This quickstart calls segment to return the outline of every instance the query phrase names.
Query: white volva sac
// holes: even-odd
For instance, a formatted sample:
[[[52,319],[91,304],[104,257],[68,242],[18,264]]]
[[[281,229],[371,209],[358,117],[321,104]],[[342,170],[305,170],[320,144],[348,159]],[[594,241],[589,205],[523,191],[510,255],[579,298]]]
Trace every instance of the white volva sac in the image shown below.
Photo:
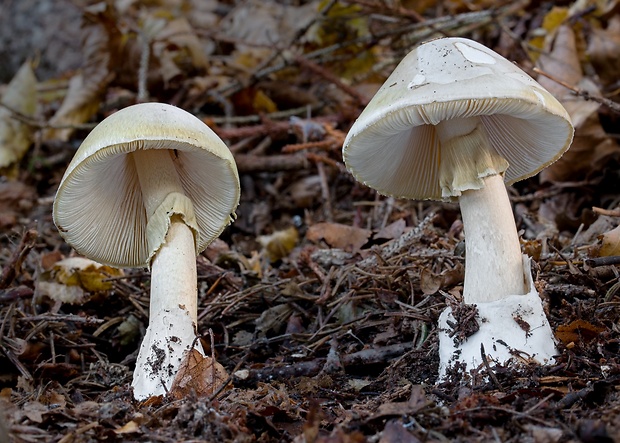
[[[445,377],[448,369],[458,363],[465,364],[467,369],[474,370],[484,366],[482,355],[482,344],[488,364],[498,363],[504,365],[515,362],[546,364],[552,362],[556,351],[554,336],[542,306],[540,297],[534,286],[529,268],[530,260],[528,256],[523,256],[526,284],[528,291],[525,295],[510,295],[497,301],[478,303],[476,320],[479,326],[479,330],[461,342],[456,339],[451,325],[456,322],[449,307],[439,317],[440,378]]]
[[[521,298],[520,306],[529,306],[531,312],[542,315],[542,301],[533,291],[529,268],[524,267],[515,221],[505,185],[530,177],[559,158],[569,148],[573,135],[573,128],[566,110],[547,90],[512,63],[479,43],[463,38],[441,38],[423,44],[408,54],[395,69],[352,126],[344,142],[343,155],[346,166],[359,181],[386,195],[414,199],[433,199],[459,202],[463,221],[466,251],[463,297],[465,303],[477,305],[480,313],[488,320],[481,325],[481,332],[491,333],[495,340],[506,340],[513,331],[502,330],[503,321],[516,311],[512,300]],[[541,363],[548,361],[555,350],[553,336],[549,324],[532,318],[533,323],[540,326],[530,332],[532,339],[513,343],[517,349],[531,355]],[[447,348],[449,341],[441,340],[443,366],[461,361],[470,369],[480,361],[471,357],[470,350]],[[505,362],[505,352],[484,339],[486,354]],[[542,347],[527,347],[534,342],[547,343]],[[480,356],[480,349],[471,352]]]
[[[134,397],[139,400],[168,393],[186,352],[193,347],[204,354],[197,336],[197,281],[196,256],[231,222],[233,213],[239,201],[240,188],[237,170],[233,157],[225,144],[198,118],[176,107],[159,103],[146,103],[128,107],[113,114],[100,123],[84,140],[64,175],[55,198],[53,212],[54,221],[64,239],[80,253],[101,263],[119,267],[151,267],[149,324],[137,358],[133,381]]]

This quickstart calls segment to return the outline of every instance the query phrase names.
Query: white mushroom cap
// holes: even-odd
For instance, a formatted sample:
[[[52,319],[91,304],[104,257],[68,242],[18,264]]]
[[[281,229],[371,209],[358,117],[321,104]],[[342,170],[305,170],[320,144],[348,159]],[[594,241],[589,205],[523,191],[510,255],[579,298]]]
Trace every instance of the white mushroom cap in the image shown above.
[[[101,263],[122,267],[146,267],[163,241],[168,229],[170,214],[150,214],[149,238],[147,238],[147,215],[134,160],[129,153],[138,150],[168,150],[177,173],[185,196],[177,194],[172,212],[180,214],[194,233],[197,254],[201,252],[232,220],[231,216],[239,202],[240,188],[236,164],[230,151],[221,139],[201,120],[180,108],[160,103],[145,103],[128,107],[113,114],[97,125],[85,139],[64,174],[54,201],[53,218],[63,238],[80,253]]]
[[[569,115],[557,100],[540,85],[515,65],[493,51],[474,41],[462,38],[441,38],[421,45],[405,57],[366,107],[352,127],[344,143],[343,154],[345,163],[356,179],[384,194],[415,199],[439,199],[456,197],[459,193],[446,195],[439,178],[442,159],[440,142],[434,125],[453,119],[480,118],[494,152],[489,153],[492,157],[503,158],[504,166],[494,171],[469,171],[470,166],[460,166],[462,175],[473,174],[472,181],[491,174],[504,174],[504,180],[509,184],[533,175],[559,158],[570,145],[573,133]],[[471,189],[479,189],[482,185],[473,183]]]

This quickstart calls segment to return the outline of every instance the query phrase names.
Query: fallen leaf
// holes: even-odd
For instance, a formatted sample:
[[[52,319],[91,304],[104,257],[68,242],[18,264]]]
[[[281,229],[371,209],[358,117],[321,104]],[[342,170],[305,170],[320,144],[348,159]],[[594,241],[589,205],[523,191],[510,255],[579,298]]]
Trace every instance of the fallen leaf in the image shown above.
[[[619,226],[603,234],[599,238],[602,244],[598,250],[598,255],[602,257],[609,256],[616,256],[620,255],[620,226]]]
[[[406,222],[404,219],[400,219],[386,226],[378,232],[372,237],[375,239],[385,239],[389,240],[393,239],[398,238],[403,234],[406,227]]]
[[[48,407],[37,401],[30,401],[25,404],[22,409],[26,417],[30,420],[35,423],[42,423],[43,419],[43,414],[49,411]]]
[[[114,433],[118,435],[128,434],[133,433],[139,432],[140,430],[139,425],[136,421],[132,420],[131,420],[121,427],[116,429],[114,429]]]
[[[270,331],[278,332],[284,329],[284,325],[286,324],[290,315],[292,314],[293,310],[288,304],[279,304],[263,311],[260,316],[255,320],[257,333],[258,333],[259,337],[263,337]]]
[[[370,230],[355,227],[336,223],[323,222],[310,226],[306,234],[307,239],[316,243],[323,239],[331,248],[337,248],[352,252],[358,251],[368,240],[371,234]]]
[[[588,58],[594,67],[599,78],[604,86],[612,85],[617,81],[620,68],[620,16],[615,15],[610,19],[605,29],[593,28],[589,39],[587,48]]]
[[[436,274],[427,268],[423,268],[420,274],[420,288],[425,295],[430,295],[435,293],[441,289],[444,289],[449,286],[452,286],[463,281],[464,277],[464,270],[463,266],[459,264],[455,268],[443,271],[439,274]]]
[[[575,129],[575,137],[569,150],[557,161],[542,171],[540,177],[540,182],[579,180],[604,166],[606,157],[617,152],[617,145],[607,134],[602,127],[597,112],[601,104],[594,101],[587,101],[573,93],[569,89],[546,77],[540,76],[538,80],[540,84],[552,93],[562,104],[569,114]],[[537,64],[543,71],[562,81],[595,95],[600,95],[600,91],[592,81],[583,75],[578,54],[576,37],[572,28],[567,25],[561,25],[558,30],[551,52],[541,54]]]
[[[0,106],[0,168],[5,168],[19,161],[27,151],[32,142],[33,128],[17,118],[12,111],[31,117],[35,115],[37,103],[37,82],[30,61],[25,61],[8,85],[0,101],[12,110]]]
[[[417,437],[407,430],[401,421],[396,419],[392,419],[386,423],[385,427],[382,433],[380,438],[379,443],[417,443],[421,441]]]
[[[71,78],[66,95],[60,107],[49,121],[50,125],[60,127],[48,129],[43,133],[43,140],[56,140],[67,141],[75,130],[74,126],[86,122],[97,112],[101,98],[106,88],[115,75],[109,70],[112,57],[110,49],[111,43],[111,37],[103,17],[105,13],[95,9],[95,5],[92,12],[88,13],[85,22],[89,24],[83,29],[83,52],[85,61],[80,72]]]
[[[22,214],[28,211],[33,207],[36,197],[34,189],[19,181],[7,181],[0,184],[0,228],[9,228],[15,225]]]
[[[404,402],[388,402],[380,404],[377,412],[371,416],[371,419],[383,418],[391,416],[414,415],[432,403],[432,402],[427,399],[423,388],[419,385],[414,385],[412,388],[412,392],[408,401]]]
[[[185,353],[184,361],[182,363],[169,391],[169,396],[175,399],[181,399],[193,394],[199,397],[206,397],[212,395],[228,379],[228,375],[224,367],[213,358],[203,355],[193,347],[189,352]]]
[[[576,320],[566,325],[562,325],[557,328],[556,333],[556,337],[564,343],[564,344],[584,342],[589,342],[595,339],[600,333],[604,331],[604,328],[596,326],[591,323],[584,320]]]
[[[297,230],[294,226],[289,228],[275,232],[269,235],[260,236],[256,239],[263,247],[270,262],[275,262],[289,255],[296,245],[299,239],[299,235]]]
[[[111,281],[107,281],[111,277],[119,277],[124,275],[122,270],[101,264],[83,257],[72,257],[55,262],[50,271],[42,272],[36,286],[41,294],[47,296],[53,300],[64,303],[75,304],[83,303],[85,299],[85,292],[96,293],[110,290],[113,286]]]

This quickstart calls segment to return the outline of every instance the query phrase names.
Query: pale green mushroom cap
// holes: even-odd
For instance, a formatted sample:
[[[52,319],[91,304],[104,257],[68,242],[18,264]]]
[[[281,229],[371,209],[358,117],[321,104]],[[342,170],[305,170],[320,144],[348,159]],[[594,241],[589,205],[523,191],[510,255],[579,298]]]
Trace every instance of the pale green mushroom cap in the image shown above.
[[[441,147],[434,125],[446,120],[480,117],[491,146],[491,151],[484,154],[492,157],[497,170],[489,170],[488,165],[475,170],[476,156],[469,156],[469,162],[461,163],[450,160],[459,178],[466,177],[472,182],[463,188],[480,189],[480,178],[492,174],[503,174],[506,182],[510,184],[534,175],[557,159],[569,148],[573,135],[573,128],[568,114],[559,102],[545,89],[515,65],[493,51],[474,41],[462,38],[442,38],[422,44],[403,59],[363,111],[350,130],[344,143],[343,156],[346,165],[356,179],[383,194],[414,199],[451,199],[459,195],[459,191],[446,190],[440,183]],[[468,153],[462,156],[468,161]]]
[[[53,206],[53,219],[63,238],[81,254],[101,263],[121,267],[148,267],[151,258],[164,240],[172,214],[156,214],[152,219],[147,239],[147,217],[135,164],[129,153],[138,150],[169,150],[186,196],[176,196],[173,213],[179,213],[194,233],[196,253],[201,252],[217,237],[231,221],[239,201],[240,189],[238,174],[234,158],[225,143],[201,120],[180,108],[160,103],[145,103],[128,107],[112,114],[95,127],[82,143],[62,178]]]

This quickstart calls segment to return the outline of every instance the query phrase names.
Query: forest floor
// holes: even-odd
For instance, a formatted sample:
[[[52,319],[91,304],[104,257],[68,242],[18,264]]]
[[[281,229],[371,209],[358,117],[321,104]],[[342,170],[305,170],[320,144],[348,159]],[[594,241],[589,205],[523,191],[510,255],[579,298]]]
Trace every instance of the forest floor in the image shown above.
[[[620,19],[618,1],[599,2],[350,0],[346,1],[172,0],[99,2],[73,1],[27,1],[5,1],[0,7],[0,51],[7,59],[0,72],[0,149],[13,148],[15,160],[3,165],[0,199],[0,442],[195,441],[358,443],[363,442],[620,442],[620,253],[617,227],[620,221],[619,102]],[[508,187],[524,252],[533,257],[533,275],[557,341],[558,354],[551,364],[493,365],[438,381],[438,318],[448,302],[460,304],[464,277],[463,235],[458,204],[387,198],[355,181],[343,164],[342,143],[353,122],[403,56],[422,42],[445,35],[472,38],[515,62],[555,95],[569,111],[576,130],[573,146],[560,160],[536,176]],[[143,100],[174,104],[200,117],[227,143],[236,158],[242,192],[236,220],[198,258],[198,328],[204,347],[230,374],[225,388],[135,402],[130,386],[138,348],[148,321],[149,271],[92,267],[81,271],[62,265],[73,253],[52,223],[53,198],[69,161],[90,129],[112,112]],[[12,80],[23,63],[33,69],[37,80]]]

